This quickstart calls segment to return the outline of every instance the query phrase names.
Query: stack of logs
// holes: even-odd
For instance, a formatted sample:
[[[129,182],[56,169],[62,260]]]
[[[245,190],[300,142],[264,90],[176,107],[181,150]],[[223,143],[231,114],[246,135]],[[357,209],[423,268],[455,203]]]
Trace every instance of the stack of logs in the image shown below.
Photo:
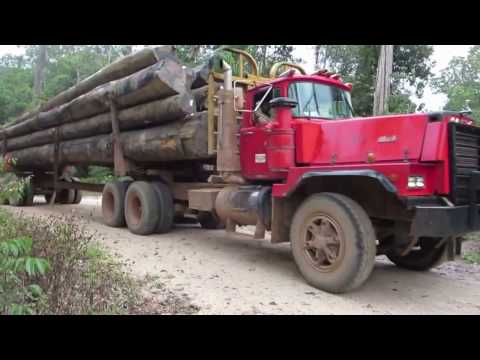
[[[170,45],[144,50],[121,59],[96,73],[55,97],[36,111],[26,114],[0,130],[0,147],[6,159],[14,159],[13,165],[16,171],[49,171],[56,165],[93,165],[114,166],[114,129],[118,126],[120,143],[125,158],[139,164],[145,163],[200,159],[208,159],[206,102],[207,94],[208,66],[189,69],[182,65],[176,56],[174,48]]]

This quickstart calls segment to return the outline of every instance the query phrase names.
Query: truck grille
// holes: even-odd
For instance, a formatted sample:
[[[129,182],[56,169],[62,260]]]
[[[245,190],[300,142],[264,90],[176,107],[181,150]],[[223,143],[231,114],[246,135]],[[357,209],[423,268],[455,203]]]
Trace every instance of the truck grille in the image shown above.
[[[476,127],[455,123],[449,123],[449,139],[451,175],[451,199],[454,204],[459,205],[464,205],[469,203],[469,184],[471,171],[480,170],[480,129]]]

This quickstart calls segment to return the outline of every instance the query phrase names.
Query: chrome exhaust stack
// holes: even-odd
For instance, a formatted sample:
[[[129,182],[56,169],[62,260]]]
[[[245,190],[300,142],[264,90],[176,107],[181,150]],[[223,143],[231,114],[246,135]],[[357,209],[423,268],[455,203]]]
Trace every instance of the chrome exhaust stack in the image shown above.
[[[221,64],[224,74],[224,89],[220,91],[219,97],[220,101],[220,111],[218,123],[217,150],[217,169],[221,177],[223,182],[234,184],[243,184],[246,182],[241,175],[240,156],[238,141],[238,137],[239,129],[237,121],[237,114],[234,107],[235,97],[234,98],[232,67],[223,59]]]

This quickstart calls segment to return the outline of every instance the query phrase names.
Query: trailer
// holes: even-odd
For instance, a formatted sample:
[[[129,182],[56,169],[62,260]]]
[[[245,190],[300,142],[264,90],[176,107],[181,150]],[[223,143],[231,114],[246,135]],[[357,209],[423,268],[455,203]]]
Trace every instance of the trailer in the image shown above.
[[[33,195],[43,194],[49,203],[79,203],[81,190],[102,192],[102,217],[108,226],[126,227],[133,233],[143,235],[170,232],[176,219],[193,216],[203,228],[235,232],[238,226],[255,226],[254,238],[263,240],[268,231],[272,243],[290,243],[294,260],[300,272],[311,286],[333,293],[348,292],[361,286],[371,274],[377,255],[385,255],[398,266],[417,271],[427,270],[461,253],[461,235],[479,230],[477,193],[480,188],[480,130],[466,113],[444,112],[424,114],[407,114],[360,118],[354,116],[350,95],[352,85],[343,82],[340,75],[323,70],[308,74],[297,64],[279,63],[273,66],[268,77],[260,77],[256,63],[250,54],[237,49],[225,48],[236,60],[229,63],[217,55],[206,65],[191,70],[181,65],[170,50],[156,51],[155,62],[144,53],[147,63],[115,78],[93,76],[82,92],[69,91],[75,96],[58,96],[55,105],[24,116],[13,124],[2,129],[4,160],[18,176],[31,178],[29,189],[19,205],[33,205]],[[105,184],[82,183],[70,175],[68,169],[76,165],[99,165],[113,167],[117,180]],[[108,68],[101,73],[111,74]]]

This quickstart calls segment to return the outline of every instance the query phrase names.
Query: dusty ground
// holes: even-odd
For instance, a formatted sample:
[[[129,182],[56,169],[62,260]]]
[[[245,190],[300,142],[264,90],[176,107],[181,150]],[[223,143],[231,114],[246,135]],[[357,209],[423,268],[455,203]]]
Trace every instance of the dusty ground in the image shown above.
[[[274,246],[265,241],[259,241],[245,235],[227,236],[222,230],[210,231],[199,229],[194,226],[178,226],[170,234],[144,237],[133,235],[126,229],[116,229],[108,227],[102,223],[99,197],[86,196],[80,205],[57,205],[53,208],[42,203],[40,198],[35,208],[6,208],[14,211],[36,216],[54,213],[60,214],[73,213],[92,230],[98,232],[99,240],[116,254],[129,262],[132,271],[138,276],[148,276],[158,282],[159,296],[166,291],[191,299],[193,306],[198,306],[201,314],[480,314],[480,266],[467,264],[462,261],[445,264],[431,272],[419,273],[398,269],[386,259],[378,258],[373,274],[364,287],[352,293],[341,295],[333,295],[314,289],[306,284],[295,267],[288,245]],[[479,246],[471,242],[468,247]],[[154,288],[150,293],[155,298]]]

